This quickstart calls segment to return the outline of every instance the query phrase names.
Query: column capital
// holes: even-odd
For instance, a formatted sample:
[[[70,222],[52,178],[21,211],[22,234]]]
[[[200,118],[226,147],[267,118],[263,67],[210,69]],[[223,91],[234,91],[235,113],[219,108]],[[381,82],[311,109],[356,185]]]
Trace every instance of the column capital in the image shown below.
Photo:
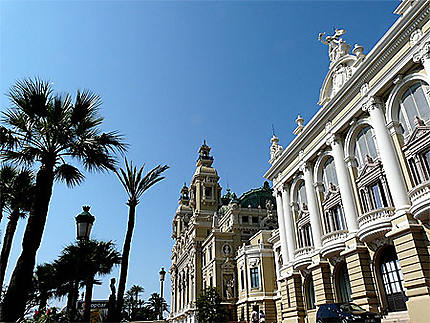
[[[430,42],[426,42],[413,56],[413,60],[415,63],[419,63],[424,64],[425,61],[430,59]]]
[[[310,162],[308,161],[304,161],[300,166],[300,171],[304,173],[304,174],[312,171],[312,166]]]
[[[326,139],[326,145],[332,147],[334,146],[332,145],[341,145],[342,141],[342,139],[340,135],[339,134],[329,133]]]
[[[375,109],[382,109],[384,105],[384,101],[379,97],[375,96],[371,96],[366,99],[366,100],[362,105],[362,110],[368,112],[369,112]]]

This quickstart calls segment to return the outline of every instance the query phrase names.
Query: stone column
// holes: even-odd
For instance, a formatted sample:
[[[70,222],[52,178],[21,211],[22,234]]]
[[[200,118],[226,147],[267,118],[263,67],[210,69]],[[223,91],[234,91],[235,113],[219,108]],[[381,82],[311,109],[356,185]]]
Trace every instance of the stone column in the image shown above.
[[[387,129],[383,109],[383,101],[379,98],[371,96],[363,106],[363,110],[368,111],[371,119],[372,126],[375,132],[376,140],[381,160],[385,171],[387,175],[387,180],[396,210],[396,212],[406,210],[410,207],[410,203],[407,192],[406,184],[392,140],[392,139]]]
[[[285,220],[283,210],[283,203],[281,195],[281,191],[275,190],[275,194],[277,207],[277,215],[279,227],[279,232],[281,247],[281,253],[284,265],[285,264],[289,261],[289,258],[287,246],[287,239],[285,229]]]
[[[313,238],[314,243],[314,247],[317,249],[321,248],[321,235],[322,237],[321,228],[321,224],[318,205],[317,206],[317,201],[316,194],[314,188],[314,183],[311,169],[310,165],[307,163],[300,168],[303,172],[304,176],[306,193],[308,205],[308,207],[310,214],[310,220]]]
[[[429,77],[430,75],[430,42],[426,42],[418,51],[413,57],[413,61],[416,63],[420,63],[419,62],[423,65],[426,72]]]
[[[345,257],[351,288],[351,296],[354,303],[361,306],[370,311],[377,312],[378,310],[378,302],[371,266],[371,259],[367,248],[360,242],[354,238],[346,242],[347,247],[344,249],[346,250],[340,253]]]
[[[342,142],[338,136],[333,135],[328,142],[331,146],[337,175],[338,183],[346,221],[349,232],[354,232],[358,230],[357,215],[357,208],[355,200],[350,176],[347,168],[345,162],[344,150],[342,146]]]
[[[282,192],[283,209],[285,222],[285,226],[287,245],[288,248],[289,262],[291,262],[294,260],[295,246],[295,237],[293,219],[293,215],[290,203],[290,191],[288,186],[284,186]]]

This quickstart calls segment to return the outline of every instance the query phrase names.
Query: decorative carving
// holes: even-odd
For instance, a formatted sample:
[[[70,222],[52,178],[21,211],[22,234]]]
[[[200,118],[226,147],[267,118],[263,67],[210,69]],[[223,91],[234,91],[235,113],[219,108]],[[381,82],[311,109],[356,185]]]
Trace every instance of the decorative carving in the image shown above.
[[[249,259],[249,266],[252,267],[257,267],[260,263],[260,259],[258,258],[253,258]]]
[[[412,46],[413,46],[419,43],[423,35],[423,34],[422,30],[418,28],[419,29],[417,29],[411,33],[410,38],[410,42]]]
[[[417,53],[413,55],[413,60],[416,64],[417,63],[421,62],[421,64],[424,64],[424,61],[430,59],[430,42],[426,42],[417,52]]]
[[[364,97],[368,94],[369,90],[369,85],[368,83],[364,83],[360,88],[361,97]]]
[[[329,57],[331,62],[335,62],[336,61],[340,58],[346,55],[347,55],[351,48],[351,46],[344,41],[340,36],[341,36],[346,33],[346,31],[342,29],[336,29],[334,35],[330,36],[326,36],[324,40],[323,37],[326,33],[320,33],[318,38],[321,42],[322,43],[329,46]]]
[[[271,139],[270,155],[271,157],[269,162],[272,164],[282,153],[283,152],[283,148],[280,144],[279,146],[279,140],[274,133]]]
[[[346,82],[351,78],[352,74],[352,69],[351,67],[346,65],[347,64],[341,64],[336,67],[336,68],[333,74],[333,90],[335,93],[339,91]]]
[[[372,96],[371,96],[364,102],[362,106],[362,110],[368,112],[374,109],[381,108],[382,108],[384,103],[383,100],[378,97]]]
[[[223,254],[226,256],[230,255],[232,253],[232,249],[230,245],[228,244],[224,244],[222,248]]]
[[[233,275],[234,274],[225,274],[223,278],[224,284],[224,296],[228,299],[234,298],[234,291],[235,281]]]
[[[293,132],[293,134],[298,135],[303,131],[304,125],[304,120],[301,116],[300,113],[297,117],[296,121],[295,119],[297,125],[296,129]]]

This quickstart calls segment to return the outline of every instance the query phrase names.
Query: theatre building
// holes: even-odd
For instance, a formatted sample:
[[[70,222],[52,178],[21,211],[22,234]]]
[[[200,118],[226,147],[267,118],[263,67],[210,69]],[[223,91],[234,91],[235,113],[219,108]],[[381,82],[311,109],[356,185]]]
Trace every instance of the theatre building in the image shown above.
[[[317,307],[326,303],[351,301],[371,311],[386,311],[386,322],[430,322],[430,81],[430,1],[403,0],[395,11],[399,18],[374,47],[368,51],[357,45],[351,47],[345,30],[336,30],[333,35],[320,34],[320,39],[329,52],[329,68],[320,92],[318,112],[306,123],[299,115],[294,140],[283,149],[276,137],[272,138],[270,167],[264,176],[273,182],[279,228],[271,238],[275,256],[278,290],[276,301],[278,322],[315,322]]]

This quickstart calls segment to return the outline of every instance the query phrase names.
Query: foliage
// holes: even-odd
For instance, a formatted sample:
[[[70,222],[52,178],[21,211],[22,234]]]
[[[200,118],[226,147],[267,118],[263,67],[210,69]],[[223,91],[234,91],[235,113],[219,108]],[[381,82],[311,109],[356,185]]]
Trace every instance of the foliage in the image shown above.
[[[168,311],[168,306],[164,298],[160,298],[162,297],[157,293],[153,293],[150,297],[147,302],[147,305],[155,312],[157,316],[161,313],[163,313],[166,311]]]
[[[208,287],[200,293],[198,297],[196,302],[197,316],[198,321],[202,323],[208,323],[223,322],[225,317],[221,304],[222,299],[216,288],[212,287]]]
[[[118,178],[128,195],[127,205],[129,206],[129,214],[126,235],[123,247],[121,268],[118,289],[116,309],[116,319],[119,320],[121,315],[121,311],[124,303],[124,294],[127,277],[129,257],[132,237],[134,229],[135,221],[136,207],[139,203],[141,197],[145,191],[158,182],[165,178],[161,176],[164,171],[168,169],[168,165],[159,165],[154,168],[144,175],[143,176],[144,166],[139,169],[133,165],[133,162],[128,163],[127,159],[125,159],[125,163],[126,169],[115,170]]]
[[[143,288],[137,285],[134,285],[127,291],[124,298],[123,313],[123,317],[129,320],[134,321],[157,320],[160,312],[160,308],[163,308],[163,312],[168,310],[168,306],[165,300],[160,297],[158,293],[151,294],[150,298],[146,302],[139,297],[139,293],[143,292]]]
[[[31,288],[37,250],[41,243],[51,198],[54,180],[63,181],[70,187],[80,184],[86,176],[72,163],[77,161],[88,171],[102,171],[113,170],[116,166],[115,153],[124,151],[126,147],[121,135],[116,132],[103,132],[100,128],[104,119],[98,114],[101,101],[99,96],[87,90],[77,92],[74,101],[70,94],[57,94],[53,92],[52,84],[35,78],[16,82],[9,92],[12,107],[3,113],[2,124],[0,128],[0,159],[19,165],[37,166],[36,184],[33,202],[23,238],[21,254],[14,269],[4,301],[1,320],[12,321],[22,317],[25,307],[25,299]]]

